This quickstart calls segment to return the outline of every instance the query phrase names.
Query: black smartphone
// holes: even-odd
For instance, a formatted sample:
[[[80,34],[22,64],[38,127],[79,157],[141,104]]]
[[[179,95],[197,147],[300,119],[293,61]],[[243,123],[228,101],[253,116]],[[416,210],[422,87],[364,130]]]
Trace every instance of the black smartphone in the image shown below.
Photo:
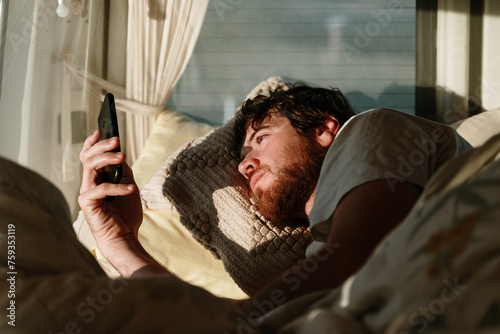
[[[101,131],[101,135],[100,140],[106,139],[114,137],[119,137],[118,123],[115,105],[114,96],[110,93],[106,93],[98,118],[98,126]],[[119,183],[121,179],[122,175],[122,164],[116,165],[109,165],[103,168],[102,172],[103,178],[103,182],[114,183]],[[113,152],[120,152],[120,146],[113,150]]]

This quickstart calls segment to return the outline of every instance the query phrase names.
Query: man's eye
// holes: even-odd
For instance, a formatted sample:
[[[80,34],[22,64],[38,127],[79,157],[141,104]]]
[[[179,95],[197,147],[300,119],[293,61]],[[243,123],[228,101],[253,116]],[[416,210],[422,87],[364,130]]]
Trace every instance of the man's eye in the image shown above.
[[[257,143],[261,143],[262,141],[267,135],[261,135],[257,137],[256,140]]]

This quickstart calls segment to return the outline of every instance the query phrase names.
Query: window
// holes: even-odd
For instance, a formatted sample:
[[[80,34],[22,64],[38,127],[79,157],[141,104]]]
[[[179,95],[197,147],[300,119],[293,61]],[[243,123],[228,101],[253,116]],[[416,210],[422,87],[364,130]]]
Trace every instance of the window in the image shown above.
[[[257,0],[253,1],[211,0],[199,38],[191,59],[169,102],[169,107],[198,120],[218,125],[229,119],[250,90],[260,82],[271,76],[280,76],[285,79],[296,80],[323,87],[335,86],[340,88],[352,102],[357,111],[361,111],[376,107],[392,107],[408,113],[414,113],[415,87],[415,27],[416,13],[414,0],[360,0],[356,1],[296,0],[279,1]]]

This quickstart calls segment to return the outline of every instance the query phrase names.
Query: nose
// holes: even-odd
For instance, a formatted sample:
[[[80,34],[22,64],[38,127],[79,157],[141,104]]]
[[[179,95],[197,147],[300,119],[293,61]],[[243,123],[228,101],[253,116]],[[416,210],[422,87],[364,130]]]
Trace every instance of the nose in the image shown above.
[[[253,157],[249,157],[248,155],[239,163],[238,167],[238,171],[247,179],[248,179],[251,173],[256,169],[257,169],[260,164],[260,162],[257,158]]]

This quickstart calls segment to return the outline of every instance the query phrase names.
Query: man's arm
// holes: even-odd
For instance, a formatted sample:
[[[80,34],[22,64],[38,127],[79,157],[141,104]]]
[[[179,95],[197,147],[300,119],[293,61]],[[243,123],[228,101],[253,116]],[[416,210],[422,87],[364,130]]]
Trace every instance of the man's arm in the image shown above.
[[[267,311],[287,301],[308,293],[338,287],[362,266],[378,244],[390,231],[402,221],[411,209],[421,193],[421,188],[408,182],[397,183],[392,192],[385,180],[379,180],[364,184],[351,191],[340,201],[332,218],[332,226],[328,241],[321,250],[314,255],[302,260],[279,276],[258,294],[252,298],[241,302],[240,306],[246,313]]]

